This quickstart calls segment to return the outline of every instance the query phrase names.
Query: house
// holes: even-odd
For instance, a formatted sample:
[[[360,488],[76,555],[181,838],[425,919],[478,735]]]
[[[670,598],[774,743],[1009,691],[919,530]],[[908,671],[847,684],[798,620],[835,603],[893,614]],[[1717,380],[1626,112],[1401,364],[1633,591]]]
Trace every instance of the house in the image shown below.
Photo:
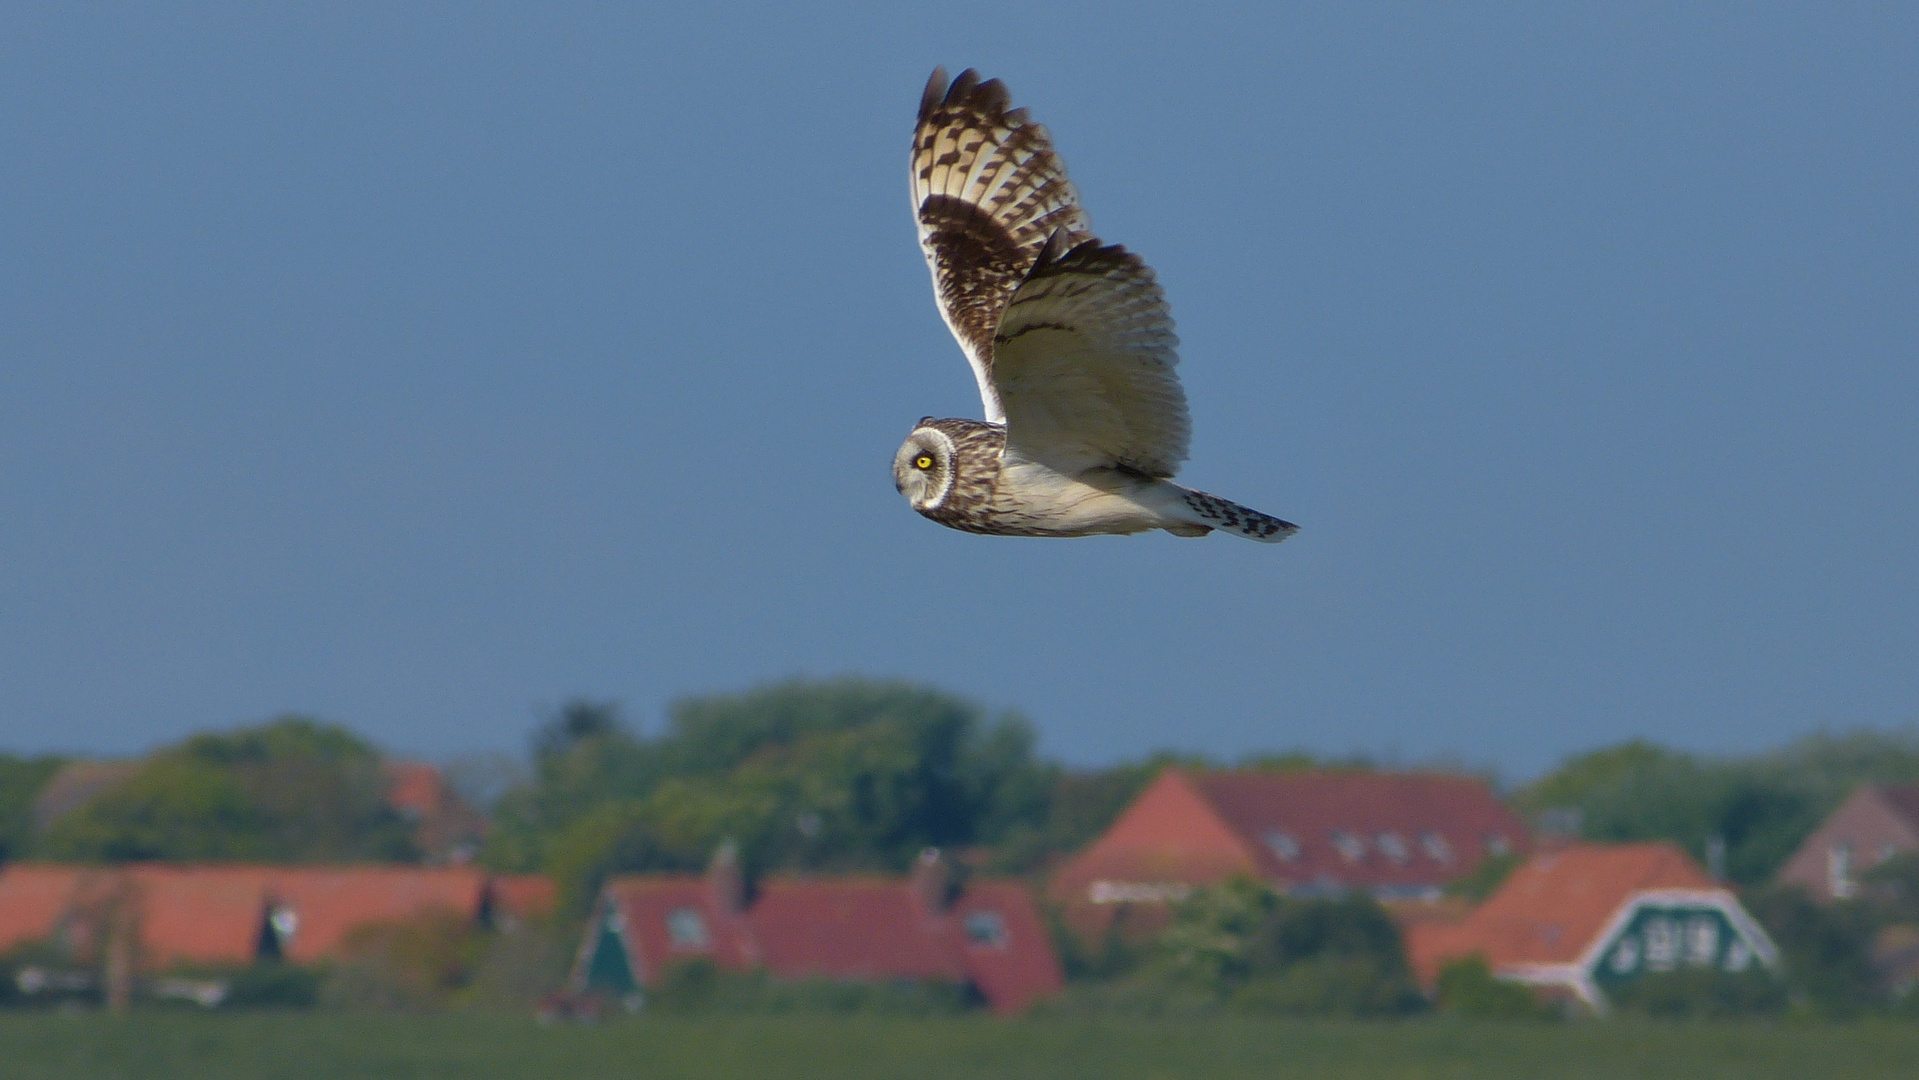
[[[771,876],[761,881],[750,900],[733,851],[724,848],[704,875],[630,875],[609,881],[595,904],[577,959],[572,983],[576,993],[596,991],[623,997],[655,982],[675,962],[703,958],[728,971],[762,971],[777,979],[945,982],[973,986],[992,1010],[1008,1015],[1060,990],[1064,980],[1040,916],[1025,888],[1016,882],[986,881],[955,888],[937,850],[924,853],[909,878]]]
[[[163,970],[174,966],[233,967],[271,957],[305,964],[337,956],[351,934],[365,926],[404,920],[428,912],[445,912],[481,927],[505,917],[524,922],[551,911],[554,893],[550,882],[523,876],[491,878],[477,869],[392,866],[293,867],[254,865],[189,865],[137,864],[105,867],[15,863],[0,868],[0,954],[30,942],[53,940],[84,957],[97,950],[112,912],[124,912],[133,931],[132,952],[142,970]]]
[[[1088,937],[1102,935],[1118,923],[1142,932],[1164,924],[1170,903],[1185,897],[1195,887],[1243,875],[1257,877],[1295,895],[1331,895],[1360,889],[1384,900],[1437,900],[1444,884],[1474,871],[1486,858],[1524,851],[1528,836],[1522,824],[1479,779],[1436,774],[1311,771],[1191,771],[1170,767],[1151,783],[1099,838],[1055,873],[1050,889],[1074,930]]]
[[[1775,877],[1779,883],[1799,885],[1820,902],[1848,899],[1858,894],[1861,874],[1897,854],[1919,850],[1919,787],[1865,784],[1859,787],[1797,848]]]
[[[1482,904],[1457,924],[1417,923],[1405,927],[1407,953],[1415,974],[1430,990],[1447,962],[1480,955],[1496,976],[1567,994],[1600,1013],[1608,1007],[1607,993],[1648,972],[1711,966],[1736,973],[1755,964],[1776,967],[1779,955],[1771,941],[1730,890],[1716,883],[1677,845],[1661,842],[1611,845],[1577,844],[1537,854],[1518,869]]]
[[[440,769],[428,763],[408,761],[387,761],[381,765],[388,782],[387,803],[412,825],[415,845],[429,864],[462,864],[470,861],[476,855],[489,823],[451,788]]]

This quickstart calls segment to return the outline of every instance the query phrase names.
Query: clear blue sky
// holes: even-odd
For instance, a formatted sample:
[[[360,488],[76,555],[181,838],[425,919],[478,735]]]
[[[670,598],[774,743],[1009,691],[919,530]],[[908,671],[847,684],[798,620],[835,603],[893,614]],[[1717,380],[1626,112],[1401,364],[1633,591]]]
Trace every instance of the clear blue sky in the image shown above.
[[[578,694],[617,699],[650,724],[669,700],[800,674],[864,673],[923,680],[1032,716],[1050,754],[1092,764],[1169,746],[1230,756],[1262,747],[1458,758],[1524,777],[1570,752],[1638,735],[1713,752],[1765,747],[1822,726],[1906,726],[1919,714],[1919,10],[1910,5],[858,5],[836,8],[626,5],[181,5],[173,12],[10,2],[0,16],[0,748],[120,752],[293,709],[345,722],[394,748],[436,756],[521,744],[538,708]],[[1054,134],[1102,237],[1137,249],[1159,270],[1178,318],[1196,439],[1183,479],[1304,525],[1277,549],[1224,537],[1008,541],[946,531],[910,512],[889,482],[891,453],[921,414],[979,416],[972,377],[936,315],[908,211],[905,156],[920,86],[935,63],[998,75]]]

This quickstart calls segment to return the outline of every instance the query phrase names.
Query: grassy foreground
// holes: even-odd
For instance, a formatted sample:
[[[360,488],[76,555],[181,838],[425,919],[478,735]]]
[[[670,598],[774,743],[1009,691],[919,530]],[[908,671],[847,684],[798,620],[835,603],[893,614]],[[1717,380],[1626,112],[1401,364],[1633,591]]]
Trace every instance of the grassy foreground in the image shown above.
[[[920,1019],[797,1017],[623,1019],[595,1027],[540,1027],[529,1019],[468,1014],[403,1017],[329,1013],[235,1016],[152,1013],[119,1019],[97,1015],[0,1014],[0,1077],[89,1080],[380,1078],[487,1080],[491,1078],[808,1078],[1065,1078],[1323,1078],[1529,1078],[1886,1078],[1919,1076],[1919,1024],[1588,1023],[1567,1025],[1510,1025],[1432,1020],[1399,1023],[1311,1022],[1214,1019],[1199,1021]]]

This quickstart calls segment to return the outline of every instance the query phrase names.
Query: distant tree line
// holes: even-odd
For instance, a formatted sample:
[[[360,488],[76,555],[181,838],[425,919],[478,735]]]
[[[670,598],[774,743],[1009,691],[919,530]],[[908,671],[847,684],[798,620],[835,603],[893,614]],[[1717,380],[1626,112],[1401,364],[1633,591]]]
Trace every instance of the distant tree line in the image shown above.
[[[609,875],[699,869],[724,842],[737,844],[749,871],[903,871],[923,847],[945,848],[963,872],[1038,875],[1097,836],[1160,769],[1173,762],[1202,768],[1222,763],[1164,754],[1094,770],[1070,769],[1039,755],[1030,723],[922,685],[842,677],[676,701],[657,732],[637,730],[611,701],[572,700],[541,719],[524,758],[468,790],[494,821],[479,860],[500,871],[551,873],[561,884],[565,911],[577,918]],[[1525,817],[1548,828],[1596,841],[1673,840],[1724,872],[1785,951],[1794,999],[1837,1013],[1886,1007],[1867,954],[1885,926],[1919,922],[1919,862],[1898,859],[1875,873],[1860,900],[1824,907],[1767,883],[1792,850],[1861,781],[1919,783],[1919,735],[1856,733],[1807,737],[1774,752],[1707,758],[1637,741],[1576,756],[1508,796]],[[123,860],[406,861],[418,858],[408,824],[385,801],[380,750],[342,727],[286,716],[254,727],[196,736],[145,755],[125,779],[49,823],[35,824],[34,799],[64,761],[0,755],[0,859]],[[1071,974],[1101,985],[1107,1007],[1384,1015],[1419,1008],[1389,923],[1370,900],[1292,900],[1253,882],[1199,891],[1156,945],[1107,948],[1061,939]],[[1650,982],[1633,1008],[1660,1015],[1785,1009],[1783,993],[1740,986],[1687,987]],[[1529,1015],[1526,1001],[1469,964],[1442,979],[1441,1006],[1478,1014]],[[1369,769],[1369,761],[1286,754],[1243,758],[1237,767]],[[1492,860],[1453,891],[1471,900],[1488,895],[1517,860]],[[685,998],[763,993],[691,982]]]

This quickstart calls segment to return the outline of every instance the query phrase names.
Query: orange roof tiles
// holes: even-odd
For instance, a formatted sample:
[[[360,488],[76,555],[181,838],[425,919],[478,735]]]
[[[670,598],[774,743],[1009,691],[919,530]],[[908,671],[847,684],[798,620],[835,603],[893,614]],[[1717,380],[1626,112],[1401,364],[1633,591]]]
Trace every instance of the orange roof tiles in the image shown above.
[[[542,919],[552,914],[558,907],[558,891],[556,881],[544,875],[520,874],[516,875],[498,875],[492,878],[490,885],[492,902],[497,913],[523,922]]]
[[[0,953],[5,953],[21,945],[45,939],[55,932],[62,917],[73,903],[82,868],[69,866],[19,863],[0,865]]]
[[[496,886],[483,872],[468,867],[428,868],[397,866],[289,867],[250,865],[140,865],[94,868],[15,863],[0,869],[0,951],[54,934],[64,919],[90,920],[108,905],[125,897],[137,905],[139,955],[143,966],[246,964],[256,959],[270,914],[279,911],[292,932],[283,936],[284,956],[295,962],[311,962],[335,954],[348,935],[364,925],[401,920],[432,910],[445,910],[477,924]],[[554,889],[547,879],[523,876],[501,880],[496,904],[526,915],[551,909]]]
[[[1542,853],[1514,871],[1499,889],[1461,922],[1450,924],[1420,924],[1407,927],[1408,956],[1416,974],[1430,986],[1446,961],[1480,953],[1494,970],[1576,962],[1593,943],[1616,913],[1634,894],[1648,890],[1681,889],[1726,892],[1674,844],[1661,842],[1608,845],[1582,844]]]

